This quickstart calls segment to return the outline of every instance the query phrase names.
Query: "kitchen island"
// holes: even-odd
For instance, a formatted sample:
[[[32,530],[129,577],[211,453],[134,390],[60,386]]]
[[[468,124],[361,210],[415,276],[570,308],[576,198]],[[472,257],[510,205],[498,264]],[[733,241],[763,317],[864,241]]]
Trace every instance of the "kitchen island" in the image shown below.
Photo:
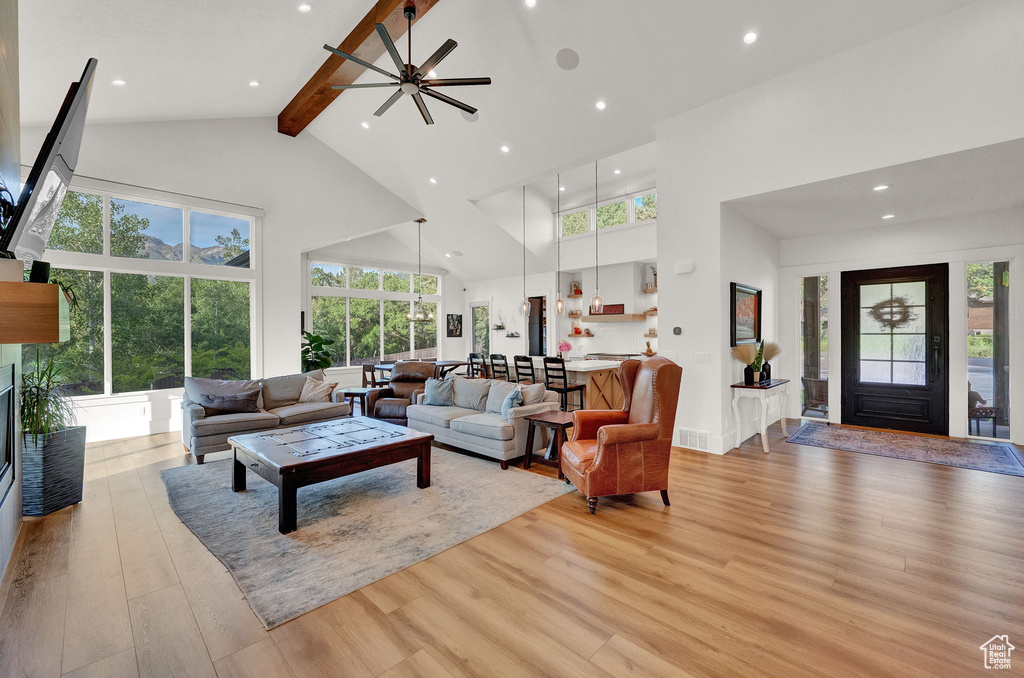
[[[575,360],[566,362],[565,366],[570,383],[574,385],[582,384],[586,386],[584,394],[584,404],[586,409],[621,409],[624,402],[624,395],[618,379],[617,373],[621,362],[616,360]]]

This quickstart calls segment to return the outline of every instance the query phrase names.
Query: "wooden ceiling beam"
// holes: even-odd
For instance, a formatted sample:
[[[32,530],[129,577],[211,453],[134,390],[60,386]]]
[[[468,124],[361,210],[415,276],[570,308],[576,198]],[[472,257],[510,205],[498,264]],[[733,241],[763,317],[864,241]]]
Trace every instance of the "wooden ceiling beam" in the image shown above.
[[[366,69],[337,55],[330,54],[322,65],[278,116],[278,132],[295,137],[333,102],[344,90],[334,90],[331,86],[352,84]],[[404,57],[406,52],[399,40],[406,35],[408,25],[404,15],[404,8],[411,4],[416,5],[417,13],[414,23],[424,16],[439,0],[376,0],[375,4],[337,48],[370,63],[375,63],[386,51],[384,45],[376,34],[374,24],[383,23]],[[384,69],[394,71],[394,65],[389,63]]]

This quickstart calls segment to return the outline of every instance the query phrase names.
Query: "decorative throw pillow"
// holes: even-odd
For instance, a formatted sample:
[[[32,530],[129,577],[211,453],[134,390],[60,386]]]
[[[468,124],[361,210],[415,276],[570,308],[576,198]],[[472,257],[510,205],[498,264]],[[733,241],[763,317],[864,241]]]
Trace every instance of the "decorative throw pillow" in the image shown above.
[[[507,422],[509,421],[509,415],[511,410],[522,405],[523,399],[521,388],[517,388],[506,396],[501,406],[501,414],[503,419]]]
[[[320,381],[307,377],[299,396],[298,402],[307,403],[330,402],[333,389],[334,391],[335,383]]]
[[[441,380],[433,378],[429,378],[425,383],[424,400],[422,404],[432,406],[453,406],[454,384],[452,380]]]
[[[542,383],[526,385],[521,386],[523,402],[522,403],[524,406],[538,403],[543,400],[546,390],[546,386]]]
[[[258,403],[260,395],[260,389],[252,389],[252,390],[228,393],[199,394],[199,398],[196,402],[203,407],[208,415],[215,415],[237,413],[251,413],[259,411]]]
[[[235,394],[261,388],[261,382],[257,380],[226,380],[190,377],[186,377],[184,386],[186,400],[199,404],[204,395],[214,395]],[[257,404],[260,409],[264,408],[262,392]]]
[[[482,379],[469,379],[458,377],[453,380],[454,387],[453,400],[455,406],[483,411],[490,387],[490,380]]]
[[[498,413],[502,412],[503,403],[511,392],[517,389],[519,385],[514,382],[510,382],[502,380],[492,380],[490,386],[484,409],[487,412]]]

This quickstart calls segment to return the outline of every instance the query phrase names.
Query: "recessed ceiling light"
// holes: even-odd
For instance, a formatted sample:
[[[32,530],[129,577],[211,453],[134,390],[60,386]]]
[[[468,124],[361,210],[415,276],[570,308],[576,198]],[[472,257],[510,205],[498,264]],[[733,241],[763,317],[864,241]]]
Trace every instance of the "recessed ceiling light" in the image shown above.
[[[298,11],[305,13],[311,11],[313,7],[310,3],[303,3],[298,6]]]
[[[452,257],[452,254],[448,252],[446,252],[445,255],[445,257],[450,258]]]
[[[125,86],[126,85],[126,81],[122,79],[116,79],[111,82],[112,85],[119,87]]]
[[[615,169],[614,172],[615,175],[617,175],[621,174],[621,170],[619,169]]]
[[[506,153],[510,152],[510,148],[506,145],[504,145],[500,147],[500,150],[505,153]]]
[[[895,218],[896,215],[894,214],[885,214],[887,215],[883,215],[882,218],[883,219],[887,220]]]
[[[437,182],[436,178],[430,178],[429,180],[431,184],[436,184]]]
[[[260,81],[259,81],[254,80],[249,82],[249,86],[252,87],[257,87],[261,84]]]
[[[759,34],[754,31],[750,31],[743,36],[743,42],[748,45],[751,45],[757,42],[759,38]]]
[[[452,254],[457,257],[462,257],[463,255],[462,251],[454,250],[453,249]]]
[[[524,0],[524,3],[526,7],[530,8],[534,8],[536,5],[536,0]]]
[[[595,108],[600,111],[605,110],[605,109],[607,105],[606,101],[602,100],[598,100],[595,104]]]
[[[882,191],[887,190],[890,186],[886,184],[880,184],[882,185],[878,185],[873,188],[874,191]]]
[[[564,186],[560,186],[559,189],[560,191],[564,191],[566,190]]]
[[[365,129],[369,129],[370,127],[368,123],[364,121],[364,122],[361,123],[361,126]]]

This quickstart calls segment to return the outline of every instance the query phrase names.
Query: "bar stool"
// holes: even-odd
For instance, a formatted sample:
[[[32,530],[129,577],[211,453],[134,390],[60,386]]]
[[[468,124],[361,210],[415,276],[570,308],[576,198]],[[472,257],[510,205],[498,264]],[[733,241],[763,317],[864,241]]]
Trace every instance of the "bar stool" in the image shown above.
[[[530,384],[537,383],[533,362],[531,356],[518,355],[514,357],[514,365],[516,381],[519,383]]]
[[[584,396],[585,384],[569,385],[564,359],[556,357],[544,357],[545,383],[547,389],[560,394],[561,398],[561,411],[568,411],[568,394],[576,391],[579,395],[579,409],[584,409]]]
[[[491,378],[509,381],[509,373],[507,359],[504,354],[490,354],[491,372],[492,370]]]

